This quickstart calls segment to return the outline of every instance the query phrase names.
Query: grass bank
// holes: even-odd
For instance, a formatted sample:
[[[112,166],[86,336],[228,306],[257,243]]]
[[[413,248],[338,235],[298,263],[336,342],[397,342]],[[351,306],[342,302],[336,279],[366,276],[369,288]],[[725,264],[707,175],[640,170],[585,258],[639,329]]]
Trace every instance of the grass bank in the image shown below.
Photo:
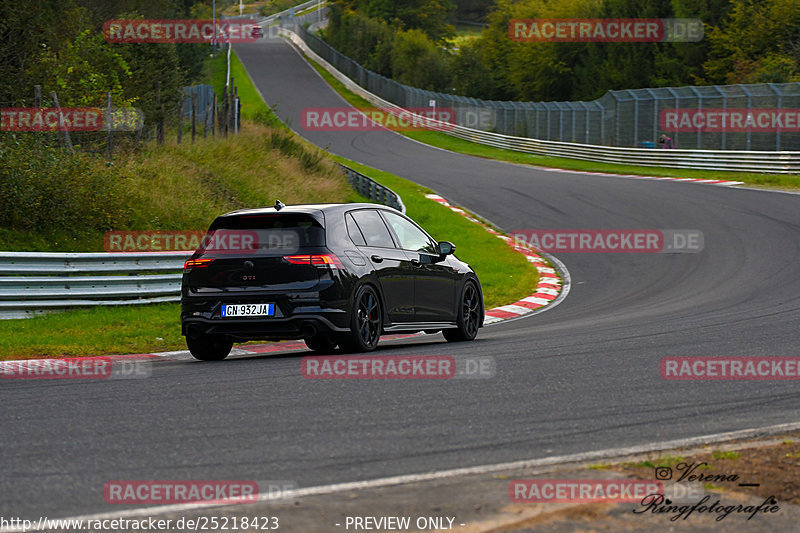
[[[261,124],[245,122],[240,134],[221,139],[198,139],[196,143],[167,141],[162,147],[151,142],[138,150],[117,155],[111,164],[91,155],[70,156],[55,148],[44,157],[18,158],[27,150],[0,150],[0,177],[4,180],[0,197],[0,249],[10,251],[103,251],[103,233],[112,230],[203,230],[219,214],[239,208],[273,204],[277,197],[286,203],[325,201],[350,201],[358,198],[339,171],[323,152],[283,130],[271,129]]]

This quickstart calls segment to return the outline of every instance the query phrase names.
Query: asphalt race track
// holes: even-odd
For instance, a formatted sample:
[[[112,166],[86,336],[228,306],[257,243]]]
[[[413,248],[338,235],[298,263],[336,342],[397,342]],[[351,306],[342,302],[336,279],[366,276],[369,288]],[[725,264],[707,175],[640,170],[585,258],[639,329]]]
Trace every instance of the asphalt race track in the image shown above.
[[[311,132],[300,129],[302,108],[346,105],[288,44],[277,39],[235,47],[266,101],[303,136],[333,152],[416,181],[509,230],[528,228],[653,228],[698,229],[705,233],[705,250],[697,254],[563,254],[558,257],[569,269],[573,286],[565,302],[543,314],[483,329],[474,343],[448,344],[438,335],[385,343],[377,353],[496,357],[497,375],[487,380],[309,381],[300,376],[300,353],[245,357],[217,363],[182,361],[154,363],[152,378],[126,381],[8,380],[0,383],[0,516],[57,517],[122,510],[103,501],[103,484],[111,480],[226,479],[293,480],[302,487],[604,449],[797,421],[800,392],[792,381],[666,381],[659,376],[659,360],[666,356],[798,356],[800,351],[800,195],[682,183],[652,181],[552,172],[478,159],[430,148],[389,132]]]

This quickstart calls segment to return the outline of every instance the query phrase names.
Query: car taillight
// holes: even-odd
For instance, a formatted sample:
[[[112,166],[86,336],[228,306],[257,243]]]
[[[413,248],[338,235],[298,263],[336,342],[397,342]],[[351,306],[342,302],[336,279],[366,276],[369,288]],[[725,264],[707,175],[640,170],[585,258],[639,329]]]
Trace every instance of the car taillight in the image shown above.
[[[207,258],[205,259],[201,259],[187,260],[184,265],[184,270],[195,268],[201,268],[206,267],[213,263],[215,259],[211,258]]]
[[[334,268],[342,268],[342,263],[335,254],[314,254],[312,255],[299,255],[283,256],[284,259],[290,263],[300,265],[310,265]]]

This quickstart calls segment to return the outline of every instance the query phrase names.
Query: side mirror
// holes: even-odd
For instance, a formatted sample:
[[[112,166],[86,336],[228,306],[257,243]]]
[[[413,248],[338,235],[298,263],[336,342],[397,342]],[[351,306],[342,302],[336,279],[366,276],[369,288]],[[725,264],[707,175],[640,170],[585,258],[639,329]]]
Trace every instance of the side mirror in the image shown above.
[[[441,258],[452,254],[455,252],[456,246],[452,243],[448,241],[442,241],[438,243],[439,254]]]

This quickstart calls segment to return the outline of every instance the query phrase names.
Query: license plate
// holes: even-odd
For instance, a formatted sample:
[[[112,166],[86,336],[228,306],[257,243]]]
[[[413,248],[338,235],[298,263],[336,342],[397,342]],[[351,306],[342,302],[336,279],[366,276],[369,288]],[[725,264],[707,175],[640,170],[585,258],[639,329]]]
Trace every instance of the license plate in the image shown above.
[[[274,303],[262,303],[258,304],[248,304],[222,305],[221,310],[221,317],[225,318],[238,317],[270,316],[274,316]]]

